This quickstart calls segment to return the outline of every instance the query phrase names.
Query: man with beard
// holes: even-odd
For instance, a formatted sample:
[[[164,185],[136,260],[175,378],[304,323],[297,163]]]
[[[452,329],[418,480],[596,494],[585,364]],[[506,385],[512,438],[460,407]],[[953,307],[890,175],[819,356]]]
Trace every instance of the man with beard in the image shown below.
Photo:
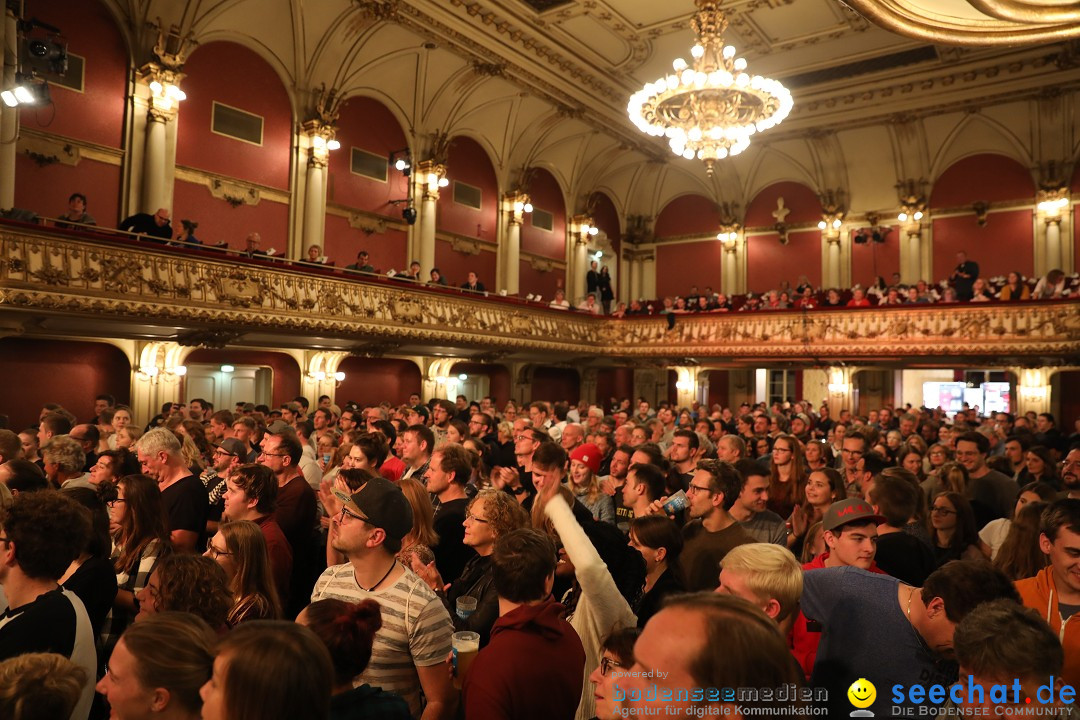
[[[1061,479],[1068,498],[1080,498],[1080,447],[1073,447],[1069,452],[1063,462]]]

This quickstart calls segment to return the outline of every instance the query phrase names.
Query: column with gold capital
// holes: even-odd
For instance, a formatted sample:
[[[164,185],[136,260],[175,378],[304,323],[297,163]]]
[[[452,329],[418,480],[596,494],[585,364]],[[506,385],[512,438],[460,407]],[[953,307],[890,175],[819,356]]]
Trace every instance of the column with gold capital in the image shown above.
[[[419,241],[414,250],[417,259],[421,266],[421,281],[427,280],[427,275],[435,265],[436,207],[439,197],[439,190],[449,184],[446,174],[447,170],[446,166],[431,160],[426,160],[417,164],[415,174],[416,189],[421,199],[419,222]]]
[[[598,230],[593,224],[593,219],[586,215],[575,215],[570,222],[571,260],[569,270],[570,276],[568,286],[571,290],[569,299],[572,305],[576,305],[584,300],[587,289],[587,273],[589,269],[588,248],[589,238],[598,234]]]
[[[511,192],[504,195],[503,202],[506,221],[506,231],[504,244],[500,249],[500,266],[502,270],[502,288],[510,295],[517,295],[519,290],[521,231],[525,213],[531,213],[533,208],[528,195],[521,192]]]
[[[1062,219],[1068,216],[1069,200],[1067,188],[1041,189],[1038,195],[1037,214],[1039,221],[1036,239],[1036,257],[1035,270],[1037,275],[1043,275],[1053,269],[1060,269],[1068,273],[1071,269],[1062,241]]]
[[[290,255],[301,258],[306,257],[306,249],[316,244],[321,250],[320,255],[325,255],[324,241],[326,205],[326,178],[330,151],[336,150],[341,146],[335,137],[336,128],[320,120],[310,120],[303,125],[302,130],[308,146],[308,156],[303,209],[303,236],[302,247],[293,249]]]
[[[180,103],[187,98],[180,86],[183,75],[175,70],[153,62],[145,65],[139,71],[139,80],[146,86],[149,93],[145,144],[143,159],[141,206],[143,211],[152,213],[159,208],[171,208],[171,188],[176,164],[169,162],[170,154],[175,156],[175,123]],[[170,136],[174,145],[170,153]]]

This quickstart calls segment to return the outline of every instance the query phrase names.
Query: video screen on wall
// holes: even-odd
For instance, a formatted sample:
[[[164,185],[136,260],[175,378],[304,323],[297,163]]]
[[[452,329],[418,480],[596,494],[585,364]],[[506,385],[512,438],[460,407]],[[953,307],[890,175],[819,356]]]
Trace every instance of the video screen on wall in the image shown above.
[[[969,389],[965,382],[924,382],[923,387],[923,405],[928,408],[941,408],[950,416],[961,410],[965,401],[965,391]]]
[[[999,412],[1010,412],[1011,400],[1011,387],[1009,382],[986,382],[976,387],[969,387],[963,382],[924,382],[923,387],[923,405],[928,408],[942,408],[950,416],[962,409],[964,403],[979,410],[982,415]]]

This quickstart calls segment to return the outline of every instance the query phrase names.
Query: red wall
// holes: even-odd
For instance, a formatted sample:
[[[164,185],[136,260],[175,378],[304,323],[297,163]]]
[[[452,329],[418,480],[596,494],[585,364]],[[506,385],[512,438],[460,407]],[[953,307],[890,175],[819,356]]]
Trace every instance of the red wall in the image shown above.
[[[700,291],[706,286],[710,286],[717,291],[721,290],[721,261],[723,250],[721,243],[716,238],[700,242],[657,245],[656,253],[657,295],[662,296],[686,295],[691,286],[697,285]]]
[[[447,176],[451,184],[440,192],[440,199],[438,203],[437,229],[446,231],[472,238],[481,238],[492,242],[496,241],[499,197],[496,174],[487,153],[475,140],[459,135],[451,141],[447,162]],[[481,210],[453,202],[453,182],[458,180],[482,189]]]
[[[654,235],[660,239],[668,237],[697,234],[715,234],[719,231],[720,215],[715,202],[700,195],[683,195],[669,202],[658,215],[654,228]]]
[[[410,259],[406,257],[407,232],[388,228],[385,233],[366,235],[363,231],[350,226],[347,218],[335,215],[326,215],[324,253],[331,253],[327,256],[336,261],[336,267],[341,268],[354,263],[358,252],[363,249],[368,251],[370,264],[378,271],[384,273],[392,269],[400,271],[408,269]]]
[[[851,244],[852,273],[852,284],[860,284],[865,288],[872,284],[875,276],[879,275],[883,277],[886,283],[890,283],[892,273],[900,271],[900,245],[901,231],[899,227],[889,226],[892,230],[887,235],[884,243],[876,243],[871,240],[865,244]],[[933,278],[924,278],[930,282]]]
[[[212,42],[198,47],[184,67],[186,76],[183,86],[187,96],[179,113],[177,164],[269,186],[287,191],[289,187],[292,123],[292,113],[289,98],[277,74],[266,62],[251,50],[232,42]],[[262,235],[262,249],[285,250],[288,227],[288,207],[264,200],[256,207],[243,205],[233,210],[225,201],[214,199],[206,188],[177,181],[174,216],[200,220],[199,234],[201,240],[228,241],[232,247],[242,247],[247,232],[256,231]],[[263,144],[258,146],[210,132],[213,101],[222,103],[263,117]]]
[[[821,220],[822,207],[816,193],[809,187],[800,183],[786,181],[776,183],[761,190],[747,206],[744,223],[745,227],[771,227],[777,222],[772,214],[777,208],[777,199],[783,196],[785,208],[790,211],[784,220],[788,225],[804,223],[816,223]]]
[[[16,156],[15,207],[36,211],[40,215],[54,217],[67,211],[67,202],[71,192],[82,192],[88,199],[88,211],[101,227],[116,227],[119,223],[121,167],[84,159],[75,167],[57,163],[40,167],[24,153]]]
[[[1080,371],[1073,370],[1059,372],[1060,382],[1060,409],[1056,424],[1063,434],[1067,436],[1076,431],[1074,424],[1076,420],[1080,419]]]
[[[608,195],[602,192],[594,192],[590,199],[593,220],[597,227],[605,233],[611,241],[613,249],[618,253],[621,248],[621,235],[619,215],[615,205]]]
[[[777,288],[781,280],[787,280],[793,288],[797,285],[798,276],[804,273],[815,287],[821,283],[821,231],[815,229],[789,232],[789,245],[782,245],[776,234],[747,236],[747,289],[755,294]]]
[[[956,265],[955,253],[962,250],[980,266],[980,275],[986,278],[1014,270],[1029,276],[1033,271],[1033,223],[1030,209],[990,213],[986,227],[979,228],[973,215],[933,219],[934,239],[933,272],[936,280],[944,279]],[[969,206],[978,201],[993,203],[1016,201],[1033,202],[1036,190],[1030,172],[1016,160],[997,154],[981,154],[959,160],[944,171],[935,183],[930,201],[931,209]]]
[[[561,271],[557,269],[547,272],[542,272],[534,268],[528,260],[521,260],[519,267],[519,295],[523,297],[529,294],[539,294],[543,296],[545,302],[549,302],[553,299],[558,280],[563,277]]]
[[[489,378],[489,388],[488,393],[494,400],[496,406],[501,407],[510,399],[511,391],[511,383],[510,372],[505,366],[476,363],[456,363],[451,370],[451,374],[455,375],[463,373],[470,375],[483,375]],[[470,401],[479,401],[481,398],[469,398]]]
[[[965,251],[970,259],[979,264],[981,277],[988,278],[1015,270],[1029,277],[1033,272],[1033,259],[1032,242],[1033,223],[1031,210],[1023,209],[989,214],[987,226],[979,228],[974,215],[950,217],[933,220],[933,271],[935,280],[942,280],[950,274],[957,264],[956,255],[957,251]]]
[[[402,205],[392,205],[389,201],[407,198],[409,193],[409,180],[391,165],[388,169],[386,182],[381,182],[350,172],[352,147],[389,158],[390,153],[406,147],[408,142],[395,117],[383,104],[372,98],[354,97],[343,103],[339,114],[337,136],[342,148],[330,153],[327,183],[327,202],[374,213],[400,221]],[[405,257],[406,233],[392,230],[384,234],[367,236],[361,230],[350,227],[345,217],[327,215],[324,252],[339,268],[353,263],[360,249],[369,251],[371,265],[382,271],[407,267],[409,260]]]
[[[566,236],[567,214],[561,188],[550,172],[541,168],[534,168],[529,183],[529,196],[534,207],[552,213],[554,217],[553,230],[549,232],[532,226],[532,216],[528,215],[522,225],[521,232],[521,247],[522,251],[557,260],[564,260],[566,251]]]
[[[944,171],[935,183],[930,200],[931,209],[969,205],[980,200],[992,203],[996,202],[1020,200],[1033,200],[1036,189],[1030,172],[1016,160],[997,154],[980,154],[959,160]]]
[[[1074,206],[1073,230],[1075,246],[1074,251],[1074,258],[1080,258],[1080,204]],[[1073,195],[1080,194],[1080,163],[1077,163],[1071,185],[1071,191]]]
[[[296,360],[291,356],[281,353],[267,351],[222,349],[197,349],[186,358],[184,362],[213,364],[228,363],[242,365],[251,365],[269,367],[272,372],[272,407],[278,407],[282,404],[293,400],[301,392],[301,372]]]
[[[385,400],[397,404],[406,403],[411,393],[422,393],[422,380],[419,368],[412,361],[396,359],[348,357],[340,363],[338,370],[346,373],[346,378],[338,388],[335,394],[335,402],[340,406],[351,400],[363,404],[377,404]]]
[[[206,245],[227,242],[232,249],[244,249],[246,236],[251,232],[258,232],[261,237],[260,249],[266,250],[275,249],[279,255],[286,252],[289,210],[286,204],[263,200],[256,206],[243,204],[234,208],[226,202],[213,198],[206,186],[177,180],[174,187],[173,215],[173,225],[175,232],[180,230],[179,219],[196,220],[200,224],[195,236]]]
[[[476,255],[453,250],[451,243],[446,241],[437,240],[435,250],[435,266],[439,268],[442,275],[450,286],[459,286],[466,282],[468,272],[472,271],[477,273],[479,280],[489,292],[495,291],[496,256],[495,252],[482,251]]]
[[[47,402],[55,402],[70,410],[82,421],[92,415],[95,395],[102,393],[112,393],[120,404],[130,402],[130,364],[125,354],[116,347],[102,343],[9,337],[0,339],[0,375],[6,379],[0,386],[0,413],[9,414],[9,428],[17,432],[32,425],[36,425],[42,405]]]
[[[127,74],[129,59],[125,41],[102,3],[73,0],[51,0],[32,4],[33,16],[60,29],[68,43],[69,51],[85,58],[84,91],[80,93],[54,84],[50,85],[52,106],[35,109],[25,108],[20,111],[20,123],[22,127],[118,149],[122,149]],[[19,154],[16,167],[15,206],[52,216],[67,210],[67,197],[78,190],[88,197],[88,211],[103,227],[115,227],[119,220],[120,168],[84,158],[75,167],[55,163],[41,168],[24,154]]]
[[[710,411],[713,405],[718,404],[722,407],[729,407],[729,384],[728,371],[724,370],[714,370],[709,372],[708,379],[709,384],[708,403],[708,408]]]
[[[21,111],[20,124],[25,127],[92,142],[114,148],[121,148],[124,122],[126,82],[129,59],[125,41],[103,3],[83,0],[50,0],[46,2],[28,3],[28,15],[59,28],[67,41],[69,52],[85,57],[84,93],[79,93],[50,83],[53,107]]]
[[[625,397],[633,398],[633,379],[634,373],[632,368],[621,367],[603,368],[597,371],[596,386],[596,401],[607,409],[610,398],[615,397],[620,400]]]
[[[539,367],[534,371],[531,390],[531,401],[567,401],[573,404],[577,404],[580,394],[580,382],[578,374],[575,370],[567,368]]]

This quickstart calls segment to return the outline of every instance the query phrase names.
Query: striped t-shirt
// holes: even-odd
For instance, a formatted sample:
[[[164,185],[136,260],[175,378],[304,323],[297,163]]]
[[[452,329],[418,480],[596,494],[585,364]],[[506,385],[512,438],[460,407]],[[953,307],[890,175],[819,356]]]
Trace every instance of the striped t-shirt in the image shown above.
[[[356,582],[352,565],[347,563],[328,568],[319,578],[312,593],[311,601],[332,598],[354,603],[370,598],[380,602],[382,626],[375,636],[370,662],[364,672],[354,680],[355,684],[365,683],[395,693],[407,701],[412,715],[418,718],[421,714],[420,683],[416,668],[442,664],[451,650],[452,622],[443,603],[424,581],[408,568],[390,588],[373,592],[363,591]]]

